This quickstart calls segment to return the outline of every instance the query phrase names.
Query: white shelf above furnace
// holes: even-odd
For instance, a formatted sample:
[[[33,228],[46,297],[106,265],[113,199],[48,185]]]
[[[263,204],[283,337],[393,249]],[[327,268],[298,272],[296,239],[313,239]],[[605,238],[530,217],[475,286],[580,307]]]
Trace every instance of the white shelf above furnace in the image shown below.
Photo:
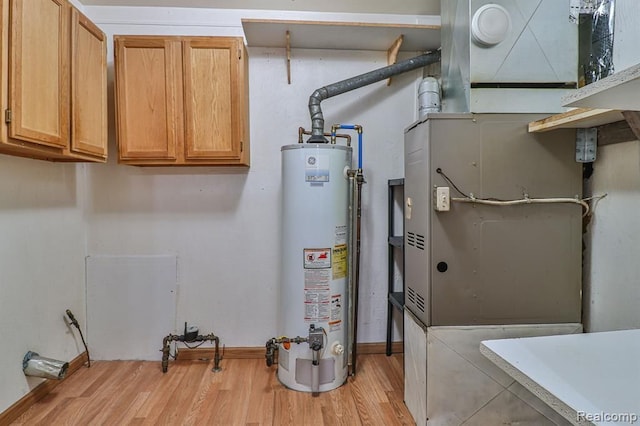
[[[529,132],[542,132],[562,128],[586,128],[595,127],[623,120],[627,121],[630,127],[636,135],[640,134],[640,96],[640,63],[583,87],[563,97],[562,102],[563,106],[577,108],[536,121],[529,124]]]
[[[640,63],[633,66],[585,86],[562,98],[563,105],[569,107],[596,108],[602,108],[633,111],[640,111],[640,74]]]
[[[343,22],[287,20],[242,19],[242,24],[248,46],[257,47],[287,47],[287,31],[290,35],[290,48],[319,49],[387,51],[391,48],[399,37],[404,37],[399,51],[426,51],[440,48],[440,25]]]
[[[563,97],[561,102],[564,107],[577,107],[577,108],[536,121],[529,123],[529,132],[545,132],[550,130],[566,128],[587,128],[600,126],[622,120],[626,120],[635,135],[640,135],[640,96],[640,63],[587,85]]]

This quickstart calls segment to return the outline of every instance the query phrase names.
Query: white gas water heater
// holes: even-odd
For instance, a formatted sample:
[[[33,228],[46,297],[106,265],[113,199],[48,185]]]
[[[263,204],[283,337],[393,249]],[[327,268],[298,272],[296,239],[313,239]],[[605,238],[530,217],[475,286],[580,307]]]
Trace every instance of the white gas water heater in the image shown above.
[[[344,384],[355,363],[349,361],[354,352],[351,336],[355,335],[355,285],[358,268],[355,255],[359,246],[359,207],[361,185],[364,181],[361,165],[356,169],[352,168],[352,151],[350,136],[336,133],[337,129],[346,128],[356,130],[359,136],[359,162],[362,157],[362,127],[357,125],[334,125],[330,141],[313,142],[303,143],[302,135],[311,133],[299,128],[299,143],[282,147],[283,204],[282,269],[278,317],[280,336],[267,341],[267,364],[272,366],[277,352],[278,376],[281,383],[291,389],[316,393],[332,390]],[[343,137],[347,140],[346,146],[335,142]]]
[[[347,354],[348,318],[348,296],[349,180],[348,173],[351,169],[352,148],[334,144],[297,144],[282,147],[283,202],[282,268],[282,281],[280,295],[280,329],[287,336],[302,336],[308,334],[308,345],[297,344],[280,346],[278,353],[278,376],[281,382],[291,389],[306,391],[312,390],[326,391],[338,387],[346,380],[348,372]]]
[[[281,383],[289,389],[317,393],[335,389],[345,383],[349,375],[356,375],[356,350],[361,208],[361,190],[364,179],[362,165],[362,127],[358,125],[334,125],[329,133],[324,133],[324,121],[320,105],[321,100],[439,61],[440,52],[432,52],[317,89],[308,100],[313,128],[308,132],[300,127],[298,143],[282,146],[282,267],[278,316],[278,336],[268,340],[266,344],[266,360],[269,367],[277,361],[277,375]],[[349,135],[335,133],[340,129],[356,130],[358,137],[357,168],[352,167],[353,154]],[[346,145],[339,144],[336,140],[345,138]],[[303,143],[304,134],[311,136]]]

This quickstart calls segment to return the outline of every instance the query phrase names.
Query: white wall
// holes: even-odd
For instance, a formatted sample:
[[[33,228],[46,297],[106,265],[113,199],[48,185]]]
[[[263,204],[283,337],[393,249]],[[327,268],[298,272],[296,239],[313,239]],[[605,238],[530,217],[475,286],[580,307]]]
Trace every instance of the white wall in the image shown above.
[[[141,168],[117,164],[113,140],[109,164],[89,166],[87,191],[88,255],[152,255],[175,254],[178,258],[177,332],[185,321],[199,325],[201,332],[215,332],[227,346],[263,346],[266,340],[276,335],[276,316],[280,258],[280,146],[297,142],[297,127],[309,127],[308,97],[316,88],[386,65],[386,52],[292,50],[292,85],[286,84],[285,49],[250,48],[251,169],[247,170],[208,168]],[[421,73],[417,71],[395,78],[391,88],[382,82],[323,102],[326,123],[356,123],[364,126],[364,158],[367,183],[364,187],[361,289],[359,340],[366,342],[381,342],[386,339],[387,179],[403,177],[403,129],[416,118],[416,89]],[[207,10],[88,7],[85,11],[110,37],[114,34],[168,34],[241,35],[240,17],[256,17],[241,11],[216,12]],[[146,309],[142,300],[139,309]]]
[[[84,264],[86,227],[83,214],[84,178],[84,165],[54,164],[47,162],[0,155],[0,335],[2,339],[0,354],[0,413],[43,380],[25,376],[22,371],[22,360],[27,351],[32,350],[44,356],[69,362],[84,350],[76,331],[67,325],[64,311],[70,308],[84,328],[85,322],[85,285]]]
[[[640,142],[633,141],[619,144],[599,147],[597,160],[594,164],[594,173],[589,183],[591,193],[595,195],[607,193],[607,197],[598,203],[586,238],[587,245],[584,274],[585,280],[584,306],[585,329],[589,331],[599,331],[640,328],[640,270],[638,266],[640,235],[640,193]],[[616,0],[614,46],[614,65],[617,72],[640,62],[640,51],[637,47],[637,41],[640,36],[640,4],[634,0]]]
[[[640,142],[634,141],[618,144],[598,148],[598,158],[594,165],[595,171],[592,180],[592,191],[594,195],[609,194],[597,204],[594,218],[590,226],[590,260],[585,271],[586,283],[586,296],[589,302],[585,307],[586,325],[589,331],[599,331],[640,328],[640,269],[638,269],[638,259],[640,239],[640,216],[637,212],[640,208]]]
[[[71,360],[84,350],[75,330],[68,326],[63,311],[71,308],[86,332],[85,256],[174,255],[178,257],[178,285],[176,332],[185,320],[199,325],[203,332],[216,332],[227,346],[260,346],[275,333],[275,313],[279,278],[280,190],[280,145],[295,143],[299,126],[309,127],[308,97],[317,87],[386,65],[384,52],[292,51],[292,85],[287,85],[283,49],[251,49],[250,74],[252,167],[248,170],[209,168],[141,168],[117,165],[112,112],[110,116],[110,159],[107,165],[59,164],[0,155],[0,321],[4,346],[0,354],[0,411],[4,411],[42,380],[23,376],[21,365],[23,356],[29,349],[60,360]],[[327,123],[355,123],[364,125],[366,183],[363,198],[363,255],[359,336],[365,342],[385,340],[386,298],[386,179],[403,176],[402,145],[404,127],[416,118],[415,94],[420,71],[395,78],[391,88],[381,83],[323,102]],[[240,17],[314,18],[311,13],[86,7],[82,9],[108,33],[242,35]],[[326,14],[323,19],[432,23],[424,17]],[[110,90],[113,78],[111,44],[109,40]],[[139,307],[144,311],[149,300],[140,300]]]
[[[80,164],[58,164],[4,155],[0,155],[0,336],[2,343],[0,354],[0,413],[44,380],[25,376],[22,371],[22,360],[27,351],[34,351],[45,357],[70,361],[84,350],[76,329],[67,325],[65,310],[70,308],[85,331],[85,284],[84,261],[86,246],[86,226],[83,213],[84,181],[85,166]],[[71,0],[76,7],[81,7],[76,0]]]

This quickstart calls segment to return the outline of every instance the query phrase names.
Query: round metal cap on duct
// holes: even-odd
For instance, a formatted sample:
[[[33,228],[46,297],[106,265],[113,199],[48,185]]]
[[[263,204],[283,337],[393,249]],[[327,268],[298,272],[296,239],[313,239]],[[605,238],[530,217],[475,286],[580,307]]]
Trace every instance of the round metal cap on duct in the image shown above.
[[[485,46],[494,46],[504,41],[511,31],[512,26],[511,21],[511,17],[508,11],[500,5],[491,3],[482,6],[475,12],[472,19],[471,32],[473,41],[477,44]]]

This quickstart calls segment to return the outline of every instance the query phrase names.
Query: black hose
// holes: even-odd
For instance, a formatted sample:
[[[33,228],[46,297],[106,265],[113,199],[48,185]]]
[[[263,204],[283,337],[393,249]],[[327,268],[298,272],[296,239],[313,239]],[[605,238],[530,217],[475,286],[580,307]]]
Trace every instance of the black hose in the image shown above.
[[[71,322],[77,329],[78,330],[83,344],[87,355],[87,366],[89,369],[91,365],[89,351],[82,332],[78,322],[72,312],[68,309],[67,308],[66,313],[66,314],[69,318]]]

